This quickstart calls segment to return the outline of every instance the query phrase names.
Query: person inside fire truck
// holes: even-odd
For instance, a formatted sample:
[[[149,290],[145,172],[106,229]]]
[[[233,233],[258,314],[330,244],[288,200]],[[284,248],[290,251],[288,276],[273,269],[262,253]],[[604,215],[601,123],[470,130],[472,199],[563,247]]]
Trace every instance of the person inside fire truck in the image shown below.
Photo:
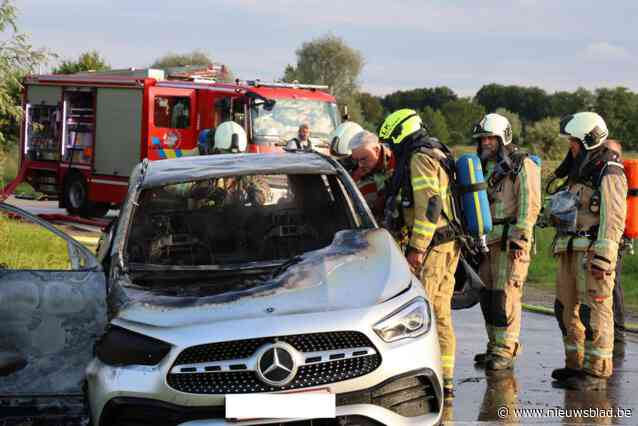
[[[308,123],[302,123],[299,127],[297,136],[293,138],[287,142],[286,149],[291,150],[300,150],[309,151],[313,150],[313,145],[310,139],[310,127]]]

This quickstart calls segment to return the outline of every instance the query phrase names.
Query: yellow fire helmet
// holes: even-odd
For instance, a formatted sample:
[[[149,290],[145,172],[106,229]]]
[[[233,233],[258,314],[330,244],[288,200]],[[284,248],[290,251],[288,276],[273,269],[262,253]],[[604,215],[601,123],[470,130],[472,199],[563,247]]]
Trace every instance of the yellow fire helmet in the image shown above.
[[[402,109],[396,111],[389,115],[381,125],[378,132],[379,138],[381,141],[390,143],[399,144],[408,136],[423,128],[423,124],[421,119],[417,112],[411,109]]]

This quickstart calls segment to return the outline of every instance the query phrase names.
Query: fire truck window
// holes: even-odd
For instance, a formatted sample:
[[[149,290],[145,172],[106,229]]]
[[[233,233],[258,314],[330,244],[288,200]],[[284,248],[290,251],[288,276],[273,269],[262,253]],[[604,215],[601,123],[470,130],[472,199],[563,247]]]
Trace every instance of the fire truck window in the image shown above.
[[[154,103],[154,121],[155,127],[162,128],[169,128],[182,129],[190,127],[190,98],[186,97],[172,97],[156,96]]]

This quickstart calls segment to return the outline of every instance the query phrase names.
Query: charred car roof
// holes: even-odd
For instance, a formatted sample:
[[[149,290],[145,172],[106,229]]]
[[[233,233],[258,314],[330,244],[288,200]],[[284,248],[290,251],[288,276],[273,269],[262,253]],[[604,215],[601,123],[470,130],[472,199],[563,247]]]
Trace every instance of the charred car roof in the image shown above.
[[[337,174],[337,169],[329,159],[317,153],[307,152],[296,152],[292,153],[260,154],[226,154],[184,157],[176,159],[148,162],[144,162],[140,167],[145,168],[141,188],[157,187],[180,182],[218,177],[259,174]]]

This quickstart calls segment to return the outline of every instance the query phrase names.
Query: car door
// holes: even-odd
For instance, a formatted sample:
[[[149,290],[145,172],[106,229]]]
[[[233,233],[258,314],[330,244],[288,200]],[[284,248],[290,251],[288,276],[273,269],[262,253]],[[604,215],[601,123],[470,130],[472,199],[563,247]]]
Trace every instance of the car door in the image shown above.
[[[105,276],[100,265],[89,250],[52,225],[22,210],[0,202],[0,325],[0,402],[3,408],[0,416],[45,413],[48,405],[53,406],[57,413],[76,407],[81,400],[86,366],[93,357],[94,343],[102,333],[107,323]]]

